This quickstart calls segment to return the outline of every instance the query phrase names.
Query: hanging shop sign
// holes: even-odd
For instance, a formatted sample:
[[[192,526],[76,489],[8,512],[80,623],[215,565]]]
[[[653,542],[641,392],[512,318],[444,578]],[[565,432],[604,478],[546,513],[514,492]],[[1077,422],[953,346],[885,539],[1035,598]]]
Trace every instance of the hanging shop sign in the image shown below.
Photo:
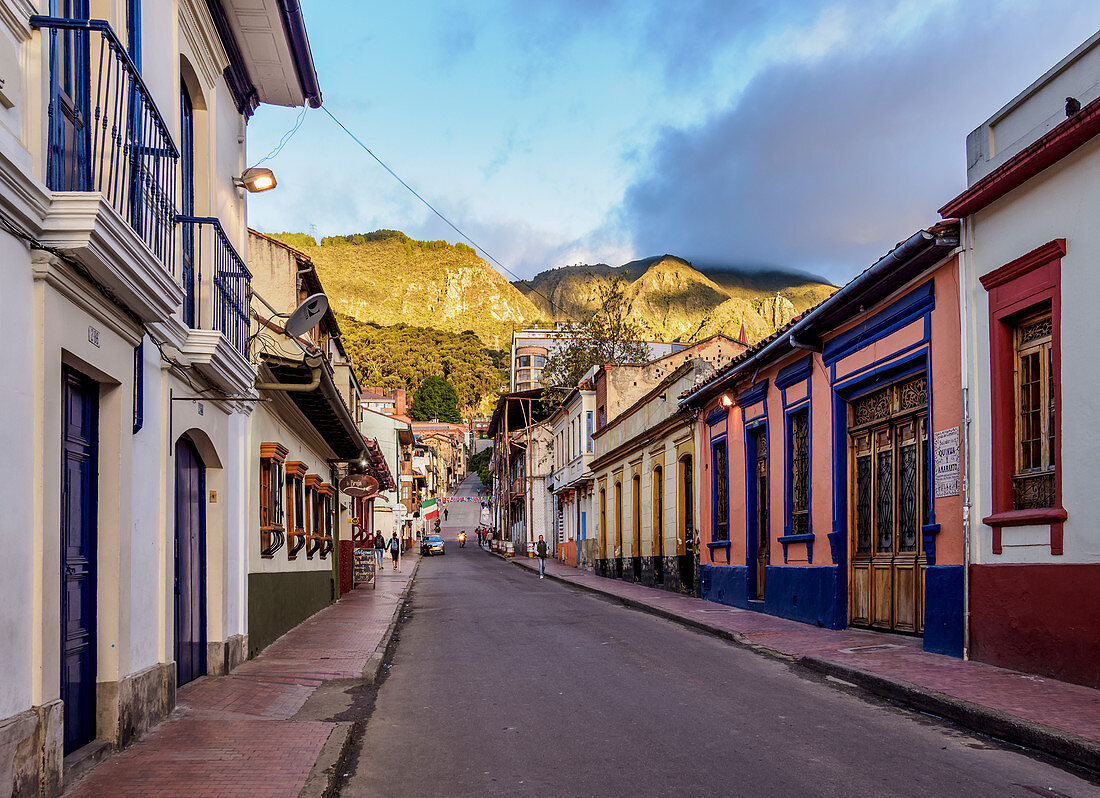
[[[379,485],[378,480],[367,474],[350,474],[341,480],[340,485],[340,490],[348,496],[364,498],[369,497],[377,493]]]

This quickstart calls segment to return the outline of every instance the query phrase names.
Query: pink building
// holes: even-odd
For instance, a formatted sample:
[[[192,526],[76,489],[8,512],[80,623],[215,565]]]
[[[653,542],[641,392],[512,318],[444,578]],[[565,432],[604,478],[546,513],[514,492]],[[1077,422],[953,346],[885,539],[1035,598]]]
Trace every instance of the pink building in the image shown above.
[[[924,649],[961,656],[963,647],[964,587],[960,439],[962,417],[957,258],[958,224],[950,220],[913,235],[828,299],[785,326],[682,397],[681,407],[698,409],[700,581],[704,598],[831,628],[857,626],[924,636]]]

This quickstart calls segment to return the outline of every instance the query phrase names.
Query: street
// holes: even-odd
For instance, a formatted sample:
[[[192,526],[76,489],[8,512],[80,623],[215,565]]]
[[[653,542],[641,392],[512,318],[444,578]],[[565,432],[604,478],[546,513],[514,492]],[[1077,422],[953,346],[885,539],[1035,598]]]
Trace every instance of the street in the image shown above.
[[[473,534],[460,550],[456,533],[475,529],[478,503],[452,503],[443,527],[447,554],[422,560],[389,672],[379,689],[361,743],[341,787],[344,796],[606,795],[901,796],[931,795],[1062,796],[1100,795],[1100,787],[1031,755],[955,729],[944,722],[860,697],[843,687],[794,672],[785,663],[533,575],[479,549]],[[472,494],[477,476],[464,482],[460,495]]]

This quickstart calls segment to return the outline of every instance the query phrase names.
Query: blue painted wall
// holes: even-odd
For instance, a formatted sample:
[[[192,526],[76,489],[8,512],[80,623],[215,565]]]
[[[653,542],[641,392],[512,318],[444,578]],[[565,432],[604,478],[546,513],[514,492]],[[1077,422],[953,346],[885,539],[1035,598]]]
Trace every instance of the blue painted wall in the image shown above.
[[[748,568],[744,566],[721,565],[703,564],[701,568],[701,595],[705,600],[736,607],[747,608],[748,604],[747,600]]]
[[[838,566],[767,566],[765,576],[765,593],[764,612],[778,616],[827,628],[841,629],[846,627],[846,597],[839,595],[843,583]]]
[[[929,566],[926,571],[924,650],[962,658],[964,641],[964,608],[963,604],[964,586],[964,570],[962,565]]]

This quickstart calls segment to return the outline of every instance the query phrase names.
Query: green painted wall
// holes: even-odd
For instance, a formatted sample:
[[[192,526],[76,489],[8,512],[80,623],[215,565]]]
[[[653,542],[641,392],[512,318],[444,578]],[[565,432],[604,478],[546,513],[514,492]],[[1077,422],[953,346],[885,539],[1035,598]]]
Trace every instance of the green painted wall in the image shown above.
[[[253,657],[286,632],[334,601],[333,574],[331,570],[316,571],[273,573],[249,573],[248,578],[248,633],[249,657]]]

